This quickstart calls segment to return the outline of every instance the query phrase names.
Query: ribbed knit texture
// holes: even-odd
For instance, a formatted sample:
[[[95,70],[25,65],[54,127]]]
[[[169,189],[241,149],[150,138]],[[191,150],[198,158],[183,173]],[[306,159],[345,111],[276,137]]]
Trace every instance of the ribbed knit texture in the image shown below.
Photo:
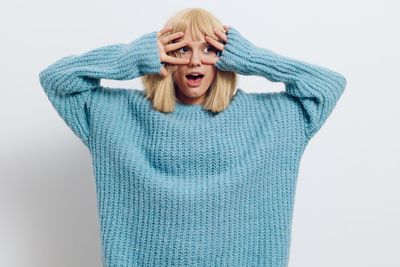
[[[79,55],[64,57],[40,72],[40,82],[53,106],[66,123],[90,150],[96,182],[97,200],[101,233],[103,265],[108,267],[215,266],[254,266],[281,267],[288,266],[294,198],[300,160],[306,146],[331,113],[346,85],[344,76],[326,68],[282,56],[250,43],[233,27],[229,27],[227,42],[216,67],[222,70],[234,71],[243,75],[256,75],[285,84],[285,92],[246,93],[239,88],[228,108],[219,113],[208,112],[199,105],[189,105],[178,102],[174,113],[161,113],[154,109],[142,90],[136,89],[112,88],[100,86],[100,78],[126,80],[152,73],[158,73],[161,69],[156,31],[141,35],[131,43],[105,46]]]

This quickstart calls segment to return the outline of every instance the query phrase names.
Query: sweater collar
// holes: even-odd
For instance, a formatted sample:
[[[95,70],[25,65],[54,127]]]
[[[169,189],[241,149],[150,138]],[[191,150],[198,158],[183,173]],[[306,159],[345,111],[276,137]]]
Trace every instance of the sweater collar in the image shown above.
[[[203,114],[209,113],[211,114],[212,112],[205,109],[202,105],[198,104],[186,104],[179,101],[176,101],[175,110],[176,113],[188,113],[186,114],[195,113],[205,113]],[[236,104],[237,98],[241,93],[242,95],[242,90],[239,88],[238,88],[231,102],[227,108],[231,108]]]

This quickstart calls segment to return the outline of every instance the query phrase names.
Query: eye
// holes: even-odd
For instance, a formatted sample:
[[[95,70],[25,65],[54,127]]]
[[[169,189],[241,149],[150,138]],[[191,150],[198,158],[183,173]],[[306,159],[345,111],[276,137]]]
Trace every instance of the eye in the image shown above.
[[[182,47],[178,49],[178,53],[179,52],[183,53],[187,51],[183,51],[183,49],[187,49],[186,45],[185,47]]]
[[[210,46],[206,46],[206,49],[208,49],[208,52],[215,52],[215,48],[209,45]]]

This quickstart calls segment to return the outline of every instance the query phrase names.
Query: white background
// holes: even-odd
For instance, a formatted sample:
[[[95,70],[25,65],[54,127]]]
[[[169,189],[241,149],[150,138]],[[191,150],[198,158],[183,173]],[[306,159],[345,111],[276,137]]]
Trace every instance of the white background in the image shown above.
[[[187,7],[202,7],[212,12],[225,24],[234,26],[253,43],[284,55],[328,67],[343,74],[347,78],[348,84],[334,111],[306,148],[301,164],[297,187],[289,267],[333,267],[342,266],[383,267],[399,266],[400,222],[400,143],[400,104],[399,3],[393,0],[369,1],[245,1],[233,3],[229,1],[77,1],[38,1],[9,1],[1,3],[0,20],[1,47],[0,52],[1,87],[0,94],[0,266],[35,267],[101,266],[100,241],[94,180],[89,151],[58,116],[39,85],[38,74],[45,66],[66,55],[83,53],[94,48],[114,43],[129,42],[143,33],[161,29],[168,18],[175,12]],[[283,90],[283,83],[273,83],[261,77],[239,75],[239,87],[249,92]],[[103,84],[133,88],[142,86],[137,78],[125,82],[102,80]]]

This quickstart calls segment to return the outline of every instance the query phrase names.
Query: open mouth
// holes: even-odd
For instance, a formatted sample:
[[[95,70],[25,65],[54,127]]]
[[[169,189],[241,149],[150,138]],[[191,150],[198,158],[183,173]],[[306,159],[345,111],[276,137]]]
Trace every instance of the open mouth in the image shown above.
[[[204,77],[204,75],[200,74],[195,74],[197,75],[188,74],[190,75],[186,75],[186,78],[191,80],[195,80],[200,79]]]
[[[193,75],[194,74],[188,74],[190,75],[186,75],[188,85],[191,87],[195,87],[200,85],[203,77],[205,76],[201,74],[197,74]]]

